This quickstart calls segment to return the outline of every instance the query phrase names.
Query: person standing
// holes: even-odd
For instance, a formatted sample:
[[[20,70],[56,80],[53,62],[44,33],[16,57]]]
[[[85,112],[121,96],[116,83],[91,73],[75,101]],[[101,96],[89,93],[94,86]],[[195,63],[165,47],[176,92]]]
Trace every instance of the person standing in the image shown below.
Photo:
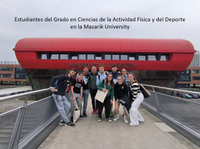
[[[115,109],[116,117],[112,120],[117,121],[119,118],[119,108],[120,104],[119,101],[124,95],[128,95],[128,88],[126,84],[124,83],[121,75],[118,75],[117,78],[117,82],[114,86],[115,103]],[[127,123],[128,123],[127,116],[127,114],[124,108],[124,122]]]
[[[84,103],[83,101],[83,116],[86,117],[87,117],[86,110],[87,110],[87,106],[89,91],[89,83],[90,75],[88,74],[89,70],[89,67],[87,66],[85,66],[83,70],[84,74],[83,81],[84,82],[83,87],[83,95],[82,95]]]
[[[138,126],[139,124],[139,122],[144,122],[144,119],[140,113],[139,114],[138,108],[143,101],[144,99],[144,97],[140,89],[140,87],[134,74],[130,73],[128,76],[129,79],[131,84],[130,85],[129,89],[130,91],[130,96],[133,102],[132,101],[130,112],[130,126]]]
[[[122,70],[122,75],[123,81],[129,88],[130,84],[130,80],[128,78],[127,71],[124,67]]]
[[[92,101],[92,107],[93,109],[92,114],[96,114],[94,113],[98,114],[98,104],[96,100],[95,101],[95,96],[97,92],[96,78],[98,78],[96,76],[98,75],[96,66],[92,66],[90,74],[89,73],[90,79],[90,93]]]
[[[117,77],[119,74],[117,71],[118,67],[117,69],[117,65],[113,65],[112,68],[113,81],[115,85],[117,82]]]
[[[58,110],[61,116],[61,119],[59,123],[60,124],[67,126],[75,126],[75,124],[74,124],[68,120],[67,115],[69,112],[71,107],[65,95],[65,91],[67,87],[70,83],[72,77],[75,76],[76,72],[76,70],[75,69],[71,69],[68,75],[64,75],[56,76],[52,77],[50,84],[51,92],[53,93],[52,95]],[[53,85],[56,80],[56,90],[53,86],[55,85]]]
[[[104,66],[102,65],[99,66],[99,71],[96,77],[96,84],[98,87],[99,82],[105,79],[107,76],[106,72],[104,70]],[[97,100],[96,99],[96,104],[98,105],[101,103]],[[99,109],[96,111],[97,114]]]
[[[108,92],[103,103],[99,102],[99,106],[98,117],[99,115],[98,121],[100,122],[102,119],[102,114],[103,106],[105,106],[105,112],[107,121],[110,122],[112,121],[110,117],[110,112],[111,104],[113,103],[114,89],[114,85],[113,78],[111,73],[109,73],[106,78],[107,79],[102,80],[97,86],[98,89],[104,92],[106,92],[107,89],[108,91]]]
[[[83,87],[83,78],[84,74],[82,71],[79,75],[79,77],[74,79],[72,82],[71,88],[71,92],[73,99],[74,102],[75,100],[80,110],[80,117],[83,117],[81,113],[82,109],[82,103]]]

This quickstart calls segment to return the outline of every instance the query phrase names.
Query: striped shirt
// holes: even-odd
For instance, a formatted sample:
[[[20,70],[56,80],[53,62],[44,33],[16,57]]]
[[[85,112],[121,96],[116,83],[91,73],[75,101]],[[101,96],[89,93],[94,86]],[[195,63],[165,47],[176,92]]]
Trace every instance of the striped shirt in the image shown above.
[[[133,83],[129,86],[130,96],[132,100],[135,100],[137,98],[137,94],[140,93],[140,87],[138,83],[135,82]]]

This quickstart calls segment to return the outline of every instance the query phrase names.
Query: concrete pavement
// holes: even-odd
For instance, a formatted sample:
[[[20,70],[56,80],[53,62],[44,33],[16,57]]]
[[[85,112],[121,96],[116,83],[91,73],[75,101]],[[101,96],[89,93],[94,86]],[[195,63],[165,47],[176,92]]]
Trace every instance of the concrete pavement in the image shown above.
[[[154,116],[146,110],[140,107],[139,110],[141,114],[144,118],[145,122],[140,124],[138,127],[132,127],[128,125],[130,124],[125,124],[122,117],[122,112],[123,110],[120,106],[120,119],[116,122],[113,121],[110,123],[106,121],[105,117],[103,117],[103,121],[99,122],[98,123],[96,115],[91,114],[92,109],[91,108],[91,101],[88,101],[88,112],[87,110],[88,117],[84,118],[80,118],[76,123],[76,127],[62,126],[58,126],[48,137],[37,149],[109,149],[113,148],[118,149],[200,149],[198,147],[186,138],[181,135],[170,127]]]

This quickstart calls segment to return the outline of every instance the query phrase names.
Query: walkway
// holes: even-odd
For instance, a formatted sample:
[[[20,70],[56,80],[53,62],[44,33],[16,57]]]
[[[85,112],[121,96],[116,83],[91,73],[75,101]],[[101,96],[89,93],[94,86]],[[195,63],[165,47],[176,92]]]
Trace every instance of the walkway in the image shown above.
[[[141,123],[139,127],[131,127],[127,124],[124,123],[122,117],[117,122],[113,122],[109,123],[104,118],[102,122],[98,122],[96,115],[91,114],[91,104],[90,100],[89,103],[88,118],[80,118],[76,123],[76,127],[58,126],[49,136],[39,147],[38,149],[99,149],[112,149],[110,148],[117,149],[200,149],[198,147],[167,125],[143,108],[139,108],[140,113],[144,116],[145,122]],[[122,108],[120,108],[120,115],[122,115]]]

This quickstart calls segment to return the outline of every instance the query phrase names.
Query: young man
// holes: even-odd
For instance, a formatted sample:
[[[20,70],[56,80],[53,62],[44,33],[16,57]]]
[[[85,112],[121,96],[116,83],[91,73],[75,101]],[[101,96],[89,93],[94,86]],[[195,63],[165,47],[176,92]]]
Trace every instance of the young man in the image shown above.
[[[64,75],[56,76],[52,77],[50,84],[51,92],[53,92],[53,94],[52,95],[58,110],[61,116],[61,120],[60,120],[59,124],[64,124],[66,126],[75,126],[75,124],[74,124],[68,120],[67,115],[69,112],[71,107],[67,100],[67,98],[65,96],[65,91],[67,87],[70,83],[72,77],[75,76],[76,72],[76,70],[75,69],[71,69],[68,75]],[[56,89],[53,87],[56,80]]]
[[[82,102],[83,88],[83,78],[84,74],[82,71],[79,75],[79,77],[74,79],[72,82],[71,88],[71,92],[73,99],[74,102],[76,99],[76,103],[77,103],[80,110],[80,117],[84,117],[81,115],[82,106]]]
[[[97,92],[96,78],[98,78],[96,76],[98,75],[96,66],[92,66],[90,74],[89,73],[90,79],[90,93],[92,101],[92,105],[93,109],[92,114],[96,113],[97,115],[98,113],[98,104],[96,100],[95,101],[95,96]]]
[[[84,103],[83,104],[83,116],[86,117],[87,117],[86,110],[87,110],[87,106],[89,91],[89,81],[90,77],[88,73],[89,71],[89,67],[87,66],[85,66],[83,70],[84,74],[83,81],[84,82],[83,87],[83,95],[82,95]]]
[[[113,81],[115,85],[117,82],[117,77],[119,74],[117,71],[117,65],[113,65],[112,68]]]
[[[96,85],[98,85],[100,81],[101,81],[107,77],[106,72],[104,70],[104,66],[102,65],[99,66],[99,70],[96,80]]]
[[[107,77],[106,72],[104,70],[104,66],[102,65],[99,66],[99,71],[96,77],[96,85],[97,87],[99,83]],[[97,100],[96,99],[96,104],[98,105],[101,103]],[[96,110],[96,114],[97,113],[100,111]],[[98,106],[98,108],[99,108],[99,107]]]

